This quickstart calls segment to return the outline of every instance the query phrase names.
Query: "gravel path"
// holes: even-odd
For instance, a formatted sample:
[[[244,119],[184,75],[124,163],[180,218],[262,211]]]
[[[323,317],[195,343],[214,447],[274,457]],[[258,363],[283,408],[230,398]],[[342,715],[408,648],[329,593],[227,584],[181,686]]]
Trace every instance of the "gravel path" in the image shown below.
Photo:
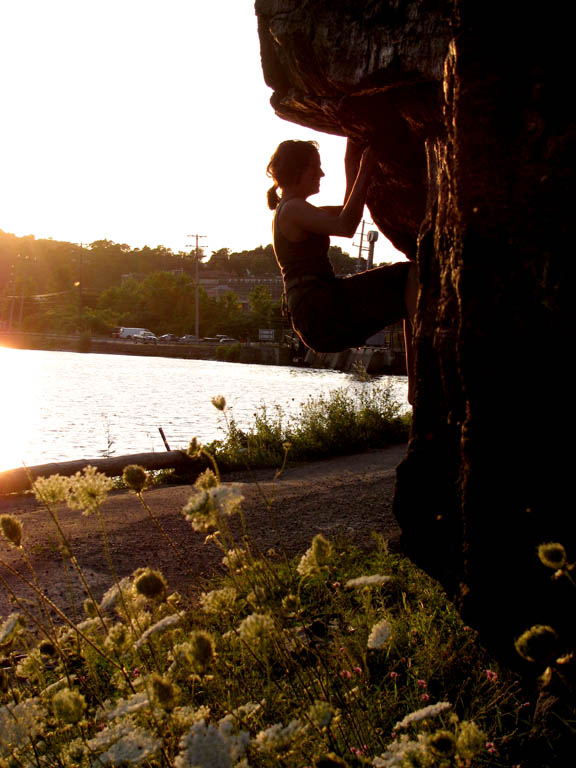
[[[290,468],[275,482],[272,470],[228,474],[222,479],[241,483],[248,529],[256,544],[264,551],[284,548],[290,555],[303,552],[318,531],[329,537],[343,535],[361,545],[369,545],[371,531],[379,531],[394,545],[400,532],[391,511],[396,467],[405,455],[406,445],[399,445],[367,453],[312,462]],[[219,569],[222,553],[213,543],[205,543],[205,535],[193,531],[180,512],[191,493],[189,485],[152,489],[144,494],[157,519],[177,545],[181,560],[166,542],[134,495],[126,492],[112,492],[103,509],[111,556],[119,577],[129,575],[138,567],[148,565],[163,572],[171,588],[190,595],[204,586],[208,577]],[[29,495],[0,497],[0,514],[12,513],[18,516],[24,527],[24,544],[44,591],[71,615],[84,598],[84,592],[74,575],[67,584],[53,524],[47,512]],[[97,515],[87,517],[63,507],[59,511],[59,518],[89,584],[97,598],[113,583],[106,560]],[[0,559],[23,571],[22,555],[0,538]],[[30,596],[30,591],[1,565],[0,576],[21,596]],[[9,589],[4,585],[0,590],[0,618],[15,609],[9,602]]]

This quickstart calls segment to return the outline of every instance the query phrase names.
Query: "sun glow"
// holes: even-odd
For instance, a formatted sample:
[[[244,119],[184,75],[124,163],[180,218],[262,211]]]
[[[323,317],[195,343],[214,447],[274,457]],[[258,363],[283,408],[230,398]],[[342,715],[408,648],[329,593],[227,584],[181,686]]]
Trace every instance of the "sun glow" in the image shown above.
[[[2,406],[2,438],[0,442],[0,471],[21,466],[25,458],[29,445],[29,437],[32,432],[32,425],[39,419],[41,410],[41,393],[38,384],[34,361],[25,351],[0,347],[0,368],[3,372],[0,382],[0,395]]]

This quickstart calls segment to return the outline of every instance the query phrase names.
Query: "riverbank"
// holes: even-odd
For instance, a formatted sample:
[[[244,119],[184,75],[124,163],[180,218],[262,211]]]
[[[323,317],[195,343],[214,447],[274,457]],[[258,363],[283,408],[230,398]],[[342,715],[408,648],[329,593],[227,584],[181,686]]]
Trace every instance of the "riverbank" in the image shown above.
[[[384,347],[368,347],[349,349],[336,353],[318,353],[308,350],[303,357],[293,346],[270,342],[249,342],[230,345],[207,342],[192,344],[143,344],[132,341],[93,336],[14,332],[0,332],[0,346],[17,349],[53,351],[66,351],[82,353],[111,354],[205,360],[216,360],[249,364],[276,365],[290,366],[295,365],[312,368],[337,370],[347,372],[356,370],[360,367],[370,374],[405,374],[405,363],[403,351]]]

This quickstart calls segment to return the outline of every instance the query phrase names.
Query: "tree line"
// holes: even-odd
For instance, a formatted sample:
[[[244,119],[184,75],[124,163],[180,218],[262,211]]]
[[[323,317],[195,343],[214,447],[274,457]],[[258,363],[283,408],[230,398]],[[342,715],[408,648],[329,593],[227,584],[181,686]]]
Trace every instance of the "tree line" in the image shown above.
[[[196,308],[195,255],[182,251],[176,253],[163,246],[136,248],[102,239],[86,245],[29,236],[19,237],[0,230],[0,320],[4,328],[10,326],[30,331],[107,333],[121,325],[151,328],[156,333],[193,334]],[[237,295],[231,292],[219,297],[209,296],[201,286],[199,292],[199,312],[201,320],[201,336],[225,333],[238,338],[253,337],[261,327],[276,328],[288,327],[278,306],[265,286],[257,286],[249,297],[248,312],[241,304]],[[207,255],[200,250],[198,266],[200,277],[216,274],[238,278],[274,276],[279,274],[271,244],[239,252],[224,248]],[[356,270],[357,261],[334,245],[329,254],[337,274],[345,274]]]

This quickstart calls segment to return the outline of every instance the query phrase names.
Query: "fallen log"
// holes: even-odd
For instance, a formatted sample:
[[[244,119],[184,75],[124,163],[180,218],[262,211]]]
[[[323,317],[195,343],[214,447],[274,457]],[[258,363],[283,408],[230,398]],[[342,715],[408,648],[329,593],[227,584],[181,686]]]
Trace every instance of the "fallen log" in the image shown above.
[[[120,476],[127,465],[138,464],[148,470],[177,469],[193,470],[200,467],[198,460],[190,457],[183,451],[177,450],[165,451],[167,452],[149,453],[144,453],[108,458],[85,459],[10,469],[0,473],[0,494],[5,494],[25,491],[30,489],[32,481],[37,478],[58,474],[65,476],[70,476],[90,465],[95,467],[100,472],[111,477]]]

